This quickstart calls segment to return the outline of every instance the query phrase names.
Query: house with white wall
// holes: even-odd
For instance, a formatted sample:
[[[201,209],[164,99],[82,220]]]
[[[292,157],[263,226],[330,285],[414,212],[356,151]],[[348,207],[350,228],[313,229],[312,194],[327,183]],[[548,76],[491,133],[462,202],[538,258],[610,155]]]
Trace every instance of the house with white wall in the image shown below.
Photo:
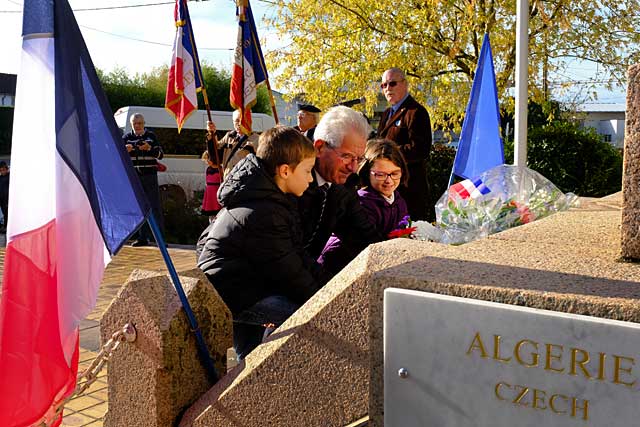
[[[604,141],[609,143],[618,148],[623,148],[624,143],[625,121],[625,115],[626,105],[623,103],[610,104],[602,103],[586,103],[576,105],[577,118],[581,121],[584,127],[591,127],[595,129],[597,133],[601,135]]]

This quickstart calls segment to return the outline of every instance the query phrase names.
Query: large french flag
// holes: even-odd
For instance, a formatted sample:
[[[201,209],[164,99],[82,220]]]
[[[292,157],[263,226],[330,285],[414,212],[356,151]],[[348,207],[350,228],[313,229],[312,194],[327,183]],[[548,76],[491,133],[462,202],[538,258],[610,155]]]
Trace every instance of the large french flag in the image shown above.
[[[254,20],[249,2],[249,0],[237,0],[237,14],[239,26],[230,89],[230,103],[233,108],[239,110],[241,122],[240,126],[243,133],[249,135],[251,131],[252,122],[251,115],[251,107],[257,103],[257,87],[267,81],[268,76],[261,49]]]
[[[81,34],[67,0],[25,0],[23,11],[23,50],[17,84],[11,161],[10,208],[0,310],[0,426],[59,425],[61,404],[75,389],[78,358],[78,326],[95,305],[96,295],[105,268],[112,256],[148,215],[149,206],[125,149]]]
[[[172,61],[168,77],[165,107],[176,119],[179,133],[186,119],[198,108],[197,93],[202,87],[201,71],[191,23],[186,0],[176,0],[174,15],[176,30],[176,34],[173,47]]]

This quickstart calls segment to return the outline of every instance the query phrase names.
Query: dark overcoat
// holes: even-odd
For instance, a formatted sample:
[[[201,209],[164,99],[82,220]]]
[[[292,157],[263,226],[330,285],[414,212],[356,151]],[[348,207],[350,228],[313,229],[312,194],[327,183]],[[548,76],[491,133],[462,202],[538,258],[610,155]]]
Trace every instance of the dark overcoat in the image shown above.
[[[395,142],[400,148],[408,164],[409,174],[409,180],[408,185],[399,187],[400,192],[407,204],[411,218],[415,220],[426,220],[428,209],[433,210],[433,206],[427,206],[429,198],[429,186],[427,180],[428,161],[432,143],[432,138],[430,118],[426,109],[409,95],[401,105],[394,115],[390,118],[391,107],[385,110],[380,121],[377,134],[379,138],[384,138]]]

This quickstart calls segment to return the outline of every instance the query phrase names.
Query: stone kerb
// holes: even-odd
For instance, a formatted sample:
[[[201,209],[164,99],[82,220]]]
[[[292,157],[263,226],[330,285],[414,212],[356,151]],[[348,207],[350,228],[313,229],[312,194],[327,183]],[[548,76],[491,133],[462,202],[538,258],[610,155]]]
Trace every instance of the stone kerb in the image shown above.
[[[623,205],[621,231],[621,253],[623,257],[632,259],[640,260],[640,64],[628,68],[628,88],[625,119],[625,130],[623,172]]]
[[[268,341],[256,349],[191,407],[182,418],[180,427],[195,426],[237,427],[294,426],[316,427],[343,426],[366,415],[368,410],[369,370],[368,363],[367,310],[368,287],[360,281],[366,278],[366,258],[360,257],[342,276],[345,280],[333,282],[318,293],[271,335]]]
[[[137,332],[137,340],[133,343],[122,343],[109,360],[108,391],[109,408],[103,424],[107,427],[162,427],[175,425],[178,418],[186,408],[211,387],[197,354],[195,340],[176,292],[167,275],[135,269],[102,317],[100,328],[103,343],[127,322],[133,323]],[[216,292],[198,269],[179,273],[183,286],[215,363],[218,373],[224,373],[226,364],[226,349],[232,345],[232,326],[230,313]]]
[[[239,366],[195,403],[185,414],[179,426],[335,426],[342,427],[368,414],[371,418],[370,426],[382,426],[383,408],[383,330],[382,300],[384,288],[396,287],[550,310],[640,323],[640,268],[637,264],[616,262],[620,252],[619,239],[620,211],[614,199],[588,204],[585,209],[568,211],[459,247],[400,239],[371,246],[317,294]]]

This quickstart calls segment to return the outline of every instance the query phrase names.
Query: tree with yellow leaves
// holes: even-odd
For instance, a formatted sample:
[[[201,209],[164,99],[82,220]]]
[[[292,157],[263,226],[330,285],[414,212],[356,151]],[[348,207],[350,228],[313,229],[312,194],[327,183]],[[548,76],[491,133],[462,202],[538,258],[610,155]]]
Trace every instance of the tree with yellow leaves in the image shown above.
[[[383,71],[393,66],[406,70],[414,97],[427,106],[436,125],[452,125],[457,128],[467,103],[484,33],[490,34],[495,66],[498,91],[503,105],[512,105],[507,89],[514,86],[515,50],[516,0],[400,0],[391,2],[379,0],[272,0],[277,13],[270,21],[284,40],[290,41],[286,47],[270,53],[268,60],[282,71],[277,81],[284,91],[293,94],[303,94],[306,100],[325,108],[344,100],[365,97],[367,112],[371,113],[379,92],[379,83]],[[598,65],[594,84],[605,78],[610,87],[624,84],[627,66],[639,60],[638,48],[640,44],[640,0],[536,0],[529,3],[529,92],[533,100],[539,101],[545,98],[549,84],[554,87],[580,79],[566,74],[571,61],[579,60]],[[548,75],[563,76],[561,81],[548,81]]]

